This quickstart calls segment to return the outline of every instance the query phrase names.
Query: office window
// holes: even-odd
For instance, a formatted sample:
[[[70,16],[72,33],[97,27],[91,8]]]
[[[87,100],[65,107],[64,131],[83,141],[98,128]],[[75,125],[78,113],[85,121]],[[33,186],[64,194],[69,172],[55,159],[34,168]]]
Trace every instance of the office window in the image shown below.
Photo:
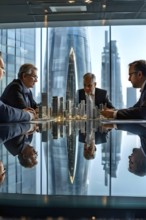
[[[10,47],[10,45],[7,49],[7,53],[10,54],[14,55],[15,53],[15,47]]]
[[[8,36],[7,34],[8,38],[15,39],[15,29],[9,29],[8,32]]]
[[[8,46],[12,46],[15,47],[15,40],[11,39],[8,38],[7,40],[7,44]]]

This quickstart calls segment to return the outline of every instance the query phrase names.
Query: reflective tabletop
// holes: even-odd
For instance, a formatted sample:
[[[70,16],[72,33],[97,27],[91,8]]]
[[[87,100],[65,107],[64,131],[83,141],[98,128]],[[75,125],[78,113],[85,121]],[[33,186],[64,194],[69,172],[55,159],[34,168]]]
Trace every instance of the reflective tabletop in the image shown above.
[[[47,216],[57,217],[61,216],[68,217],[94,217],[113,216],[117,217],[122,216],[124,217],[129,215],[141,217],[145,217],[146,199],[146,192],[145,188],[146,180],[146,122],[142,121],[119,121],[81,120],[51,121],[39,121],[31,123],[0,124],[0,142],[1,146],[0,151],[0,211],[1,215],[8,216],[14,216],[49,217]]]

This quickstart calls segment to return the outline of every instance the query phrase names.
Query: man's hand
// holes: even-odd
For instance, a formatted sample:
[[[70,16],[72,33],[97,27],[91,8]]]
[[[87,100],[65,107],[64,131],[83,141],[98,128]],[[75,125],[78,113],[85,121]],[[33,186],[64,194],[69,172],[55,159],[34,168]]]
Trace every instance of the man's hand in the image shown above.
[[[34,119],[38,119],[38,115],[34,109],[29,107],[24,109],[23,110],[23,111],[30,112],[32,114],[33,118]]]
[[[38,124],[31,124],[31,126],[28,132],[26,133],[29,135],[34,133],[35,132],[39,132],[39,128]]]
[[[103,110],[102,109],[101,113],[104,117],[109,118],[114,118],[114,110],[113,109],[109,109],[107,108]]]
[[[114,127],[115,129],[115,124],[102,124],[101,128],[102,126],[102,130],[108,131],[113,129]]]

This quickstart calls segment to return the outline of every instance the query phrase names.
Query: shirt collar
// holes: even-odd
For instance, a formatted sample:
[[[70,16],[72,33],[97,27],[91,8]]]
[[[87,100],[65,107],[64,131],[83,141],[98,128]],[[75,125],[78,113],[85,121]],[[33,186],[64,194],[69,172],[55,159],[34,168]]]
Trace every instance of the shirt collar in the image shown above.
[[[29,93],[30,92],[29,88],[27,88],[24,84],[22,80],[21,81],[24,91],[24,93]]]
[[[93,94],[88,94],[94,96],[95,96],[95,87],[92,93]],[[84,94],[88,95],[87,93]]]
[[[140,88],[140,92],[142,92],[145,86],[146,82],[146,79],[142,85],[141,90]]]

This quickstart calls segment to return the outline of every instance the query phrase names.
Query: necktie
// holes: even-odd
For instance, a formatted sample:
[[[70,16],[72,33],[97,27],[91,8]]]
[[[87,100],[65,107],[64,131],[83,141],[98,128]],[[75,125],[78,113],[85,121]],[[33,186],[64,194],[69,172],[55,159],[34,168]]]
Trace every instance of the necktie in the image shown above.
[[[25,95],[27,106],[27,107],[31,107],[29,98],[29,94],[30,93],[26,92]]]

